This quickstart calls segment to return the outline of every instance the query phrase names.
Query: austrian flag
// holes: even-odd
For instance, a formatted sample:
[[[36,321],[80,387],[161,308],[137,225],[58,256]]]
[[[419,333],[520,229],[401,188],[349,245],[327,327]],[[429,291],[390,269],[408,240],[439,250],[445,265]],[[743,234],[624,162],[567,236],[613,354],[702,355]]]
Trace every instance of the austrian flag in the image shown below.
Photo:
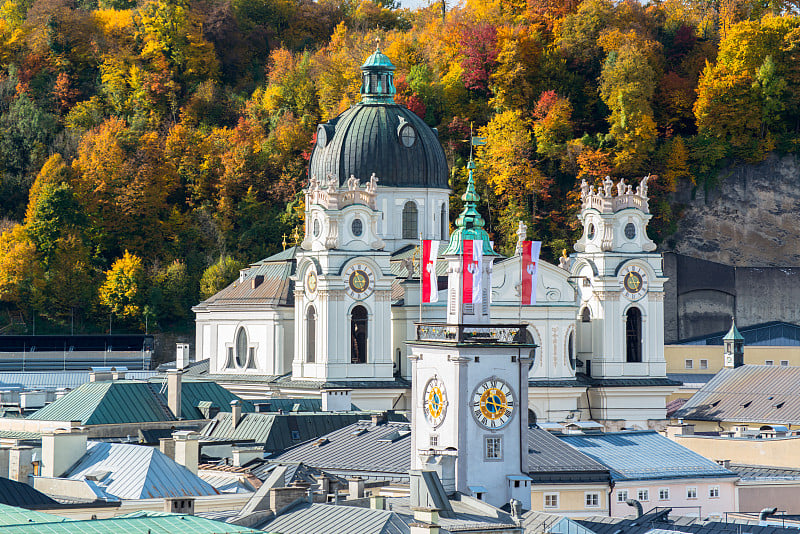
[[[541,241],[523,241],[521,267],[522,293],[522,305],[531,305],[536,304],[536,274],[541,245]]]
[[[422,282],[422,303],[433,303],[438,302],[438,283],[436,271],[436,266],[439,247],[439,241],[435,240],[423,240],[422,270],[421,274]]]
[[[481,294],[482,250],[483,240],[463,240],[463,247],[462,269],[463,283],[463,293],[462,297],[464,303],[477,303],[481,302]]]

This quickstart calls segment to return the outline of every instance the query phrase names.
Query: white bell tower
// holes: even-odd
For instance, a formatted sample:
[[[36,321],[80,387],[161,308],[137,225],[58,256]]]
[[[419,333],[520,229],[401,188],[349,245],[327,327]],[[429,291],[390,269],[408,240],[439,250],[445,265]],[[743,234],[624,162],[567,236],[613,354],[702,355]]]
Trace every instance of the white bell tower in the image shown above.
[[[357,178],[351,176],[343,187],[339,187],[337,177],[329,177],[322,185],[313,177],[305,193],[306,215],[306,231],[297,259],[295,282],[295,337],[292,379],[328,381],[365,380],[393,380],[393,367],[390,332],[380,325],[390,324],[391,284],[394,277],[390,272],[389,255],[376,229],[382,213],[376,208],[377,177],[373,176],[363,188]]]
[[[437,470],[446,492],[460,491],[501,507],[512,499],[520,500],[525,508],[530,509],[530,478],[522,471],[527,464],[528,392],[528,373],[535,346],[526,342],[526,325],[492,325],[488,305],[489,276],[494,253],[475,205],[479,198],[474,189],[471,164],[467,190],[464,195],[465,207],[459,218],[444,255],[448,260],[448,322],[443,324],[416,324],[416,340],[410,341],[412,369],[412,470]],[[484,267],[481,272],[482,303],[463,302],[463,243],[468,240],[481,247]]]
[[[636,408],[636,420],[644,426],[646,420],[665,419],[665,395],[672,391],[666,378],[663,331],[664,277],[662,270],[662,255],[655,252],[656,246],[647,235],[647,225],[652,216],[649,211],[647,182],[655,177],[645,176],[635,188],[621,180],[615,184],[607,176],[598,192],[583,181],[581,185],[582,205],[579,218],[583,226],[583,234],[575,246],[576,253],[570,269],[577,286],[579,295],[578,328],[578,359],[583,362],[585,374],[610,386],[625,385],[627,390],[605,391],[601,404],[592,404],[596,419],[629,421]],[[637,383],[641,384],[641,392],[635,392]],[[598,400],[603,396],[596,388]]]

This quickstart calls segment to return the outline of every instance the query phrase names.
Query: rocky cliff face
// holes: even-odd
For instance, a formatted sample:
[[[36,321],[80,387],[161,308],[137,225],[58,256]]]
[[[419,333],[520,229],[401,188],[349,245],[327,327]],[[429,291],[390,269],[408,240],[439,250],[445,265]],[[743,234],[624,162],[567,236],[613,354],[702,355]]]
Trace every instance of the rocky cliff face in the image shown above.
[[[679,192],[677,200],[687,205],[676,234],[667,240],[664,248],[681,254],[729,265],[743,267],[800,266],[800,159],[796,156],[779,156],[772,154],[761,164],[732,166],[720,172],[720,185],[706,196],[701,189],[693,200],[688,191]]]

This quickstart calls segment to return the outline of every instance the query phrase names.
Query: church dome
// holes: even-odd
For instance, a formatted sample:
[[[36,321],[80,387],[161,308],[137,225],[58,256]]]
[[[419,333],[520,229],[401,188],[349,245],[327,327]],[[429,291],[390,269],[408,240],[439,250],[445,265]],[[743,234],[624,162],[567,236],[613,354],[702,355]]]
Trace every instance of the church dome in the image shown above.
[[[309,175],[323,181],[328,175],[337,176],[341,186],[352,175],[364,182],[375,172],[381,187],[400,187],[448,189],[449,174],[444,152],[435,130],[407,108],[394,102],[393,72],[395,68],[389,59],[379,49],[366,60],[362,68],[361,101],[331,121],[318,125],[317,140],[310,160]]]

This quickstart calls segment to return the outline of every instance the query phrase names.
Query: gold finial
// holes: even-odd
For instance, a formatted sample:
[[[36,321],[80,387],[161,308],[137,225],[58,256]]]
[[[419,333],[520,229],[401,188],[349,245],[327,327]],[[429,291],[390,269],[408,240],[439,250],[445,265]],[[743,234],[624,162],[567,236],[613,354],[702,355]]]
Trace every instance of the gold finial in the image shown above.
[[[376,45],[376,52],[380,51],[380,44],[381,40],[379,36],[378,35],[375,39]]]
[[[282,237],[283,237],[282,246],[283,246],[283,250],[285,250],[287,246],[287,240],[286,242],[287,235],[284,233]]]
[[[562,249],[562,258],[567,259],[568,257],[567,253],[567,249],[565,248],[566,249]]]
[[[299,232],[297,227],[295,227],[292,233],[293,242],[293,246],[297,246],[300,240]]]

